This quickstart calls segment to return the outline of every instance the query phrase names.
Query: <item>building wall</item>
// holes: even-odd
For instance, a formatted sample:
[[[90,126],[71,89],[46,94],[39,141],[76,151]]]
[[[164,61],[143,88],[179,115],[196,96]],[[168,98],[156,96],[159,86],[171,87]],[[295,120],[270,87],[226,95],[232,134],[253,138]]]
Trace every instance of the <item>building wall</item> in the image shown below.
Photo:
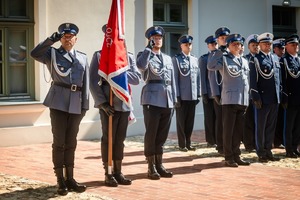
[[[207,52],[206,44],[203,42],[207,36],[213,34],[218,27],[223,26],[229,27],[232,32],[240,33],[245,37],[253,33],[272,32],[272,5],[281,5],[283,0],[188,0],[188,13],[189,33],[194,36],[193,53],[198,57]],[[111,4],[111,0],[35,0],[35,45],[56,31],[58,26],[62,23],[69,22],[75,23],[79,28],[78,41],[75,48],[87,54],[90,61],[95,50],[101,49],[103,40],[103,34],[101,30],[102,25],[106,23],[108,19]],[[49,110],[41,104],[45,97],[50,86],[49,79],[50,76],[48,72],[44,73],[45,66],[35,61],[35,81],[37,102],[25,104],[21,103],[17,106],[9,103],[6,105],[1,104],[0,111],[0,146],[8,146],[52,141],[52,137],[50,123]],[[126,0],[125,3],[126,42],[128,50],[136,55],[140,51],[144,49],[146,45],[146,40],[144,36],[145,30],[152,25],[153,13],[153,0]],[[90,108],[82,122],[78,139],[99,139],[101,135],[99,116],[98,109],[93,108],[93,100],[91,97]],[[134,113],[138,121],[129,127],[128,131],[128,135],[144,134],[144,129],[142,108],[139,104],[140,100],[140,94],[143,83],[137,86],[133,86],[133,95]],[[195,130],[203,129],[203,119],[202,102],[197,105],[195,124]],[[292,0],[292,6],[300,6],[300,1]],[[175,131],[175,115],[171,127],[171,131]],[[297,21],[299,21],[299,9],[297,12]],[[59,43],[54,45],[58,47]]]

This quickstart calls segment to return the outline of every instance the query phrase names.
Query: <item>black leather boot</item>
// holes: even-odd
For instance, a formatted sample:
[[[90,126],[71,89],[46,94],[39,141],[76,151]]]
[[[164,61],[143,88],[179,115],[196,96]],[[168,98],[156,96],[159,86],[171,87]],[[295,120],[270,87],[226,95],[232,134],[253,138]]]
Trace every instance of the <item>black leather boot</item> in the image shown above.
[[[73,177],[73,167],[66,167],[66,180],[65,182],[68,189],[68,190],[72,190],[76,192],[81,193],[85,191],[86,190],[86,186],[82,184],[80,184],[77,182],[76,181]]]
[[[160,175],[157,171],[155,164],[155,156],[149,156],[148,158],[147,156],[148,168],[148,178],[152,180],[158,180],[160,179]]]
[[[65,182],[63,174],[63,168],[57,168],[59,169],[55,169],[55,173],[57,178],[57,192],[59,195],[63,195],[63,196],[68,194],[68,190],[66,185]]]
[[[118,182],[117,181],[111,172],[111,174],[108,173],[108,163],[104,163],[103,166],[104,164],[105,174],[105,181],[104,181],[106,186],[112,187],[116,187],[118,186]]]
[[[155,156],[156,160],[156,167],[157,171],[160,175],[161,177],[170,178],[173,176],[172,172],[170,172],[164,168],[164,166],[162,164],[162,154],[158,155]]]
[[[121,170],[122,164],[122,160],[117,160],[115,161],[114,162],[114,166],[113,171],[114,171],[113,175],[116,180],[119,183],[117,184],[126,185],[131,185],[132,181],[130,179],[124,178],[126,177],[122,174]]]

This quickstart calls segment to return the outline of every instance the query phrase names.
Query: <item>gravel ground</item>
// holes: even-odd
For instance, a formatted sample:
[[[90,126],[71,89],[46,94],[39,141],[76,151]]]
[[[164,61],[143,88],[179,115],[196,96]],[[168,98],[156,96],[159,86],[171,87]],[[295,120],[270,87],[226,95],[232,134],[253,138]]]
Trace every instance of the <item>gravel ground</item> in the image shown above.
[[[26,179],[21,177],[8,175],[0,173],[0,200],[17,200],[21,199],[32,200],[58,199],[79,200],[109,200],[113,199],[108,197],[87,193],[88,192],[81,193],[77,193],[71,192],[66,196],[58,196],[56,193],[56,187],[47,183],[31,180]],[[285,152],[281,149],[274,149],[273,152],[275,156],[281,158],[281,161],[273,162],[263,163],[263,165],[273,166],[293,169],[300,170],[300,158],[296,159],[284,159]],[[206,144],[198,143],[193,143],[191,144],[197,148],[196,152],[190,151],[186,153],[194,157],[196,155],[200,157],[221,157],[214,148],[207,148]],[[127,138],[125,142],[125,146],[134,146],[138,147],[143,148],[143,136],[133,136]],[[242,158],[253,163],[258,161],[255,152],[249,153],[242,150]],[[177,150],[177,140],[167,140],[164,149],[165,152]]]

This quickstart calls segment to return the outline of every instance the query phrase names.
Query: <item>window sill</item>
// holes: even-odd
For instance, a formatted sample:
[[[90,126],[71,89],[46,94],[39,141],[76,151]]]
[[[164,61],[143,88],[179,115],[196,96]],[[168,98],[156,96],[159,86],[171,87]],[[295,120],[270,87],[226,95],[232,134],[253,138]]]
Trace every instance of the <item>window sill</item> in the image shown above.
[[[0,115],[7,114],[14,114],[27,113],[31,113],[42,112],[47,108],[41,103],[43,102],[36,101],[33,101],[29,102],[0,102]]]

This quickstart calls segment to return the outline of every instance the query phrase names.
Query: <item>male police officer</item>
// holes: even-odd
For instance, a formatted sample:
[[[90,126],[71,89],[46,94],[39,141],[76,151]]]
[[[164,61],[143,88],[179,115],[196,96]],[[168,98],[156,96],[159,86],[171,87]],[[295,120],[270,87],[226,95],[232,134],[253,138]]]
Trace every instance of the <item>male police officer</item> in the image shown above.
[[[205,137],[207,144],[208,147],[215,147],[216,145],[216,126],[215,122],[216,120],[216,116],[214,108],[214,102],[208,78],[207,61],[209,53],[217,49],[218,47],[217,41],[215,37],[213,35],[209,36],[204,40],[207,45],[208,49],[208,53],[207,53],[203,55],[199,58],[200,77],[200,88],[203,106],[204,115],[204,119]]]
[[[275,132],[274,143],[274,147],[277,148],[284,148],[284,143],[283,139],[285,123],[285,115],[284,113],[285,111],[282,106],[279,106],[278,109],[278,113],[276,127]],[[285,53],[285,40],[284,38],[280,38],[273,41],[273,51],[274,53],[278,58],[279,61],[281,58]]]
[[[255,56],[254,60],[249,62],[250,72],[250,86],[251,96],[253,103],[255,107],[256,139],[256,152],[259,158],[260,162],[274,161],[279,160],[274,157],[271,151],[274,138],[276,122],[277,117],[278,105],[280,102],[280,66],[277,57],[271,54],[271,47],[273,39],[273,34],[269,33],[264,33],[260,35],[259,34],[258,39],[260,48],[260,52]]]
[[[176,84],[177,102],[176,107],[176,120],[179,149],[181,151],[195,150],[195,147],[191,147],[191,136],[193,131],[196,105],[199,101],[198,99],[200,96],[200,73],[197,58],[191,54],[193,37],[189,35],[182,35],[179,39],[180,47],[182,51],[181,53],[175,55],[172,59],[174,67],[174,71]]]
[[[110,85],[103,77],[99,76],[98,72],[98,68],[101,57],[101,51],[96,51],[93,56],[90,66],[90,83],[91,93],[95,101],[94,107],[99,109],[100,116],[101,120],[102,129],[101,148],[101,156],[105,171],[105,185],[112,187],[118,186],[118,184],[125,185],[131,185],[131,180],[127,178],[123,175],[121,170],[122,166],[122,161],[124,157],[124,141],[126,137],[128,124],[128,120],[131,109],[121,100],[115,95],[113,95],[113,106],[110,106],[109,101]],[[130,68],[126,71],[129,84],[136,85],[140,82],[141,75],[136,66],[136,62],[132,53],[128,53],[128,63]],[[108,173],[108,128],[109,116],[113,117],[112,131],[113,147],[112,153],[113,165],[113,175]],[[106,24],[102,28],[102,30],[105,34],[106,30]]]
[[[255,129],[254,114],[254,110],[252,101],[249,97],[249,104],[245,114],[245,121],[244,125],[243,138],[242,140],[245,147],[246,151],[250,152],[254,151],[255,147]],[[252,34],[247,37],[247,38],[244,44],[248,46],[249,52],[245,57],[248,61],[253,60],[255,55],[260,52],[259,51],[258,41],[257,39],[258,35],[256,34]]]
[[[285,39],[286,47],[286,52],[280,61],[281,65],[282,74],[283,92],[283,101],[282,105],[286,108],[286,126],[285,141],[286,157],[291,158],[295,158],[300,157],[300,153],[297,148],[300,143],[300,92],[299,88],[300,82],[300,60],[298,56],[299,46],[299,36],[295,34],[292,35]]]
[[[249,103],[249,68],[247,60],[240,55],[240,52],[242,47],[243,39],[240,34],[230,34],[226,40],[229,51],[225,56],[221,50],[214,51],[211,57],[209,57],[207,66],[208,70],[219,70],[222,76],[223,81],[221,94],[223,130],[223,143],[225,159],[225,165],[231,167],[238,167],[238,165],[249,165],[250,163],[242,160],[240,157],[241,152],[239,148],[242,135],[244,119],[243,115]]]
[[[79,192],[84,192],[87,186],[78,184],[73,178],[74,158],[77,142],[76,138],[79,129],[79,125],[89,107],[88,63],[87,56],[83,53],[74,49],[74,46],[77,40],[78,28],[75,24],[69,23],[63,23],[58,28],[58,32],[54,32],[51,36],[36,46],[31,52],[31,56],[36,60],[47,65],[49,71],[53,80],[51,87],[44,102],[44,105],[50,108],[50,113],[53,137],[52,152],[52,156],[56,177],[57,175],[58,188],[57,192],[61,195],[66,195],[70,189]],[[51,47],[57,41],[61,41],[61,45],[58,49]],[[66,169],[66,180],[64,179],[63,172],[64,166]]]
[[[215,101],[214,102],[214,107],[216,115],[216,141],[217,145],[216,149],[221,155],[224,154],[223,147],[223,140],[222,119],[222,115],[221,98],[222,82],[222,78],[219,72],[217,71],[208,71],[208,76],[212,93],[212,95]],[[221,50],[225,56],[228,53],[226,43],[226,39],[229,34],[230,34],[230,30],[226,27],[219,27],[215,32],[215,37],[217,38],[217,42],[219,46],[219,50]],[[213,52],[212,51],[209,55],[208,59],[211,57]]]
[[[137,67],[141,70],[143,78],[146,83],[142,90],[141,97],[141,105],[143,105],[144,120],[146,131],[144,140],[144,153],[148,162],[148,178],[155,180],[160,179],[160,177],[171,177],[173,176],[172,172],[167,171],[162,164],[163,146],[167,138],[170,127],[172,116],[174,111],[173,109],[176,102],[176,88],[174,76],[174,69],[171,57],[161,52],[161,48],[163,43],[164,29],[159,26],[154,26],[149,28],[145,33],[145,36],[149,41],[147,46],[144,51],[138,53],[137,58]]]

